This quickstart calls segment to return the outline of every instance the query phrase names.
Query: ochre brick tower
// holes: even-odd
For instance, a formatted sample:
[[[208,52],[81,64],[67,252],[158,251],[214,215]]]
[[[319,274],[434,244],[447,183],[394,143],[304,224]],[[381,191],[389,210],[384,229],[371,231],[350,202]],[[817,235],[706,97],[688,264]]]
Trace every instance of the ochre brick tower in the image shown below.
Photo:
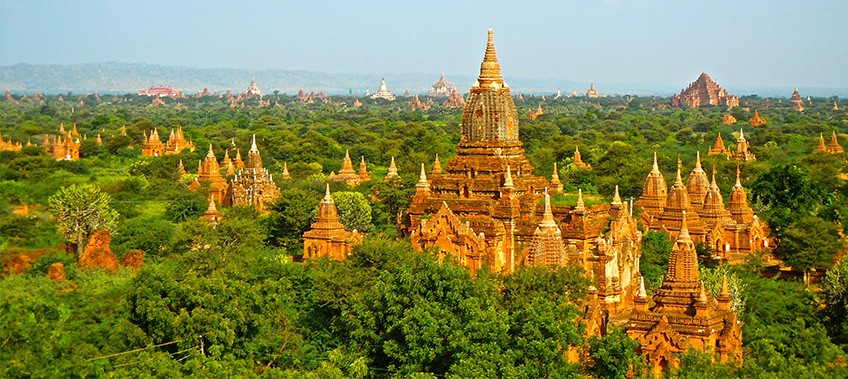
[[[694,244],[686,228],[686,213],[683,214],[684,221],[670,256],[668,272],[661,286],[653,296],[653,305],[649,307],[647,295],[644,288],[644,283],[640,278],[640,288],[634,300],[634,310],[626,326],[628,336],[640,342],[640,351],[647,359],[657,378],[665,370],[678,367],[679,363],[675,354],[684,352],[691,348],[706,352],[717,354],[722,362],[742,360],[742,330],[736,314],[731,308],[731,299],[725,279],[719,296],[714,298],[705,287],[699,276],[697,254]]]
[[[248,157],[247,161],[230,182],[225,200],[229,201],[229,205],[235,206],[242,205],[250,205],[263,212],[267,210],[267,203],[272,202],[279,196],[280,192],[268,170],[263,165],[256,143],[255,134],[252,139],[251,147],[248,153]],[[240,155],[238,155],[236,160],[240,160]]]
[[[472,87],[464,108],[461,126],[461,139],[458,145],[456,157],[447,163],[444,172],[435,167],[429,182],[423,172],[416,195],[401,228],[407,234],[413,235],[413,241],[425,245],[427,226],[422,220],[436,214],[449,212],[459,217],[473,234],[486,240],[485,251],[444,247],[446,251],[468,251],[466,257],[456,257],[472,269],[487,266],[495,271],[512,271],[518,258],[516,244],[529,241],[535,228],[535,222],[524,237],[516,237],[520,214],[535,216],[536,202],[549,184],[546,179],[532,174],[533,168],[524,155],[523,145],[519,138],[518,114],[508,86],[503,80],[493,41],[493,33],[490,29],[479,77]],[[511,169],[513,182],[505,186],[508,165]],[[454,216],[442,215],[446,219],[453,220]]]

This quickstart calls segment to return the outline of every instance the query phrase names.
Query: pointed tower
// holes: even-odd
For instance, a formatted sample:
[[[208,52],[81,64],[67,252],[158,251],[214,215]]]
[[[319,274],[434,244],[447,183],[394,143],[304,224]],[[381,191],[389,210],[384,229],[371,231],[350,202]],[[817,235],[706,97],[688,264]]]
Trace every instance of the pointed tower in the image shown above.
[[[749,144],[748,143],[744,136],[744,130],[740,128],[740,133],[737,142],[736,150],[732,152],[731,157],[738,161],[747,162],[747,161],[756,160],[756,158],[749,148]]]
[[[431,175],[436,174],[441,174],[443,171],[441,162],[440,162],[438,153],[435,153],[435,158],[431,172]]]
[[[359,185],[362,180],[360,176],[354,169],[352,165],[352,161],[350,157],[349,150],[346,150],[345,156],[342,163],[342,168],[340,169],[338,174],[332,173],[330,174],[329,179],[334,181],[338,181],[345,182],[349,186],[353,187]],[[364,157],[363,162],[364,164]]]
[[[353,246],[361,241],[361,235],[355,231],[351,232],[345,231],[344,226],[339,220],[338,211],[329,190],[329,184],[327,184],[325,196],[318,208],[318,213],[316,218],[316,222],[311,225],[311,229],[303,234],[304,242],[304,259],[326,258],[338,260],[344,260],[351,253]]]
[[[361,158],[361,162],[360,162],[358,175],[360,180],[360,184],[362,182],[366,182],[371,180],[371,176],[368,172],[367,170],[367,166],[363,155]]]
[[[724,155],[729,157],[729,152],[726,148],[722,137],[720,132],[719,132],[714,145],[708,152],[708,155]]]
[[[653,166],[647,177],[643,186],[643,191],[642,195],[636,203],[636,205],[642,207],[645,213],[652,217],[659,216],[662,212],[666,202],[668,188],[662,173],[659,169],[656,152],[654,154]]]
[[[265,212],[269,203],[274,201],[279,196],[280,192],[268,170],[263,165],[256,141],[255,134],[252,138],[251,147],[249,151],[247,160],[234,176],[229,185],[225,202],[234,206],[245,205],[254,207],[261,212]],[[236,158],[237,162],[240,158],[240,153]]]
[[[292,179],[292,178],[288,170],[287,163],[288,162],[284,162],[284,166],[283,171],[281,177],[281,179],[285,181],[288,180]]]
[[[730,213],[726,210],[723,197],[715,179],[715,168],[713,168],[712,177],[709,190],[705,196],[702,208],[698,213],[707,230],[714,230],[717,226],[722,227],[733,223]],[[709,240],[710,244],[717,248],[720,248],[721,240],[723,240],[723,236],[714,236]]]
[[[591,169],[591,166],[587,164],[582,160],[582,156],[580,152],[579,151],[579,146],[577,146],[576,145],[573,159],[573,163],[579,168],[584,169]]]
[[[818,145],[815,149],[815,151],[824,153],[828,153],[828,150],[825,143],[825,139],[823,137],[823,133],[820,133],[820,137]]]
[[[187,173],[183,164],[183,160],[181,158],[179,161],[178,168],[178,172],[180,176],[186,175]]]
[[[161,141],[157,129],[154,128],[151,132],[150,136],[147,138],[142,147],[142,155],[145,156],[157,157],[164,154],[165,145]]]
[[[700,157],[700,152],[697,152],[695,166],[688,179],[686,185],[689,196],[690,202],[694,211],[698,211],[702,206],[706,195],[710,187],[710,183],[708,178],[702,167]]]
[[[677,234],[686,230],[687,239],[691,231],[697,242],[704,242],[706,232],[703,225],[700,220],[697,213],[693,211],[686,186],[682,183],[680,162],[678,159],[678,165],[677,174],[673,185],[668,194],[667,200],[662,212],[655,222],[650,223],[650,229],[658,231],[666,231],[672,240],[676,239]],[[688,218],[684,215],[688,213]]]
[[[749,124],[752,126],[759,126],[767,124],[766,120],[759,116],[758,111],[755,110],[755,113],[753,117],[749,120]]]
[[[424,163],[421,164],[421,169],[420,173],[419,180],[416,184],[416,197],[421,196],[426,197],[430,190],[430,185],[426,175]]]
[[[194,181],[190,184],[188,188],[193,191],[198,190],[204,183],[208,183],[210,196],[217,202],[224,204],[227,190],[227,181],[221,176],[220,167],[216,159],[213,148],[210,142],[208,151],[204,161],[198,166],[198,174]]]
[[[200,218],[202,220],[210,223],[214,225],[221,221],[222,217],[216,206],[214,196],[210,193],[209,201],[207,209],[204,213]]]
[[[754,214],[748,203],[746,192],[741,183],[740,174],[741,170],[739,166],[737,166],[737,173],[736,182],[731,192],[728,209],[734,221],[739,224],[750,224],[754,219]]]
[[[557,164],[558,163],[554,162],[553,172],[551,178],[550,185],[553,190],[553,192],[558,193],[562,193],[564,189],[564,187],[559,177]]]
[[[243,161],[240,153],[240,149],[236,149],[237,153],[233,163],[236,169],[241,169],[245,167],[244,161]]]
[[[830,142],[827,146],[827,149],[828,153],[833,154],[839,154],[844,152],[844,150],[839,143],[835,131],[833,131],[832,134]]]
[[[229,149],[225,149],[225,155],[223,160],[221,161],[220,166],[225,168],[226,172],[225,175],[229,177],[229,176],[233,176],[235,172],[235,168],[234,164],[232,160],[229,156]]]
[[[635,309],[626,325],[628,336],[640,342],[640,352],[645,355],[655,374],[660,374],[665,370],[679,365],[676,355],[692,348],[705,352],[717,354],[722,362],[742,360],[741,338],[741,327],[736,315],[732,310],[720,308],[717,302],[704,287],[699,276],[697,254],[694,243],[689,234],[684,222],[670,255],[668,271],[661,287],[657,289],[653,297],[654,305],[645,312],[644,306]]]
[[[387,174],[384,179],[386,180],[399,177],[397,169],[395,162],[394,156],[392,156],[391,159],[390,165],[389,165]]]
[[[549,194],[546,191],[544,195],[545,201],[545,206],[542,219],[535,229],[526,260],[528,264],[540,266],[561,266],[566,264],[566,253],[561,231],[554,219],[551,207]]]

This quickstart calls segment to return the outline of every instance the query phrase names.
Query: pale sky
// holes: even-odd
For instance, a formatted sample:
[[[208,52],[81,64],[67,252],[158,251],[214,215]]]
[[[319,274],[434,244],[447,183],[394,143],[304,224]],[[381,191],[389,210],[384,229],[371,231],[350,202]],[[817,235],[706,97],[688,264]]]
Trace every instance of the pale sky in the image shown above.
[[[419,73],[475,75],[485,47],[486,29],[494,28],[497,51],[506,75],[534,78],[558,78],[584,82],[680,84],[681,89],[705,70],[723,86],[848,87],[848,1],[609,1],[475,2],[453,1],[312,1],[306,2],[284,1],[252,2],[232,1],[26,1],[0,0],[0,66],[18,63],[55,64],[98,62],[132,62],[185,67],[302,70],[337,73]]]

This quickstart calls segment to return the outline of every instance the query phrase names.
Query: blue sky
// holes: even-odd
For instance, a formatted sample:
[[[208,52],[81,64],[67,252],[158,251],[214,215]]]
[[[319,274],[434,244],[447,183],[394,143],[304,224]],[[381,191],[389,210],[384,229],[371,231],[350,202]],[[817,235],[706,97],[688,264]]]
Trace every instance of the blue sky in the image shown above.
[[[307,70],[340,73],[420,73],[475,74],[482,56],[487,28],[494,28],[497,50],[506,76],[565,79],[588,82],[688,84],[704,70],[724,86],[848,87],[848,1],[604,1],[478,2],[434,1],[411,2],[331,1],[322,2],[148,1],[24,1],[0,0],[0,66],[18,63],[55,64],[94,62],[133,62],[194,67],[227,67],[253,69]]]

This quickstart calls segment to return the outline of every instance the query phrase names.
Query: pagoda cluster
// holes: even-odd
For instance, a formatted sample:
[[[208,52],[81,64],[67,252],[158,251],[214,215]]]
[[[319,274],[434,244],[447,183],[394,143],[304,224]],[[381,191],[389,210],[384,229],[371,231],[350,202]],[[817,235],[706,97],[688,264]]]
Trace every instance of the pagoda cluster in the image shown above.
[[[45,150],[57,160],[78,160],[80,157],[80,153],[81,141],[84,137],[79,133],[75,124],[70,132],[66,131],[63,124],[60,124],[60,128],[58,132],[59,136],[51,136],[49,135],[45,137],[44,146]]]
[[[180,154],[183,150],[188,149],[193,152],[195,148],[193,141],[186,139],[181,127],[177,127],[176,131],[172,129],[166,143],[162,143],[157,129],[151,130],[149,135],[144,131],[144,142],[142,148],[142,156],[158,157],[164,155],[171,155]]]
[[[740,181],[740,171],[738,167],[736,182],[730,194],[729,204],[725,206],[724,199],[716,182],[714,169],[711,181],[704,171],[698,154],[695,165],[685,184],[682,179],[680,163],[678,162],[677,174],[670,191],[657,163],[655,154],[653,166],[645,181],[642,194],[636,204],[642,208],[642,218],[648,229],[667,233],[672,240],[676,240],[682,229],[687,229],[687,232],[696,243],[703,243],[710,247],[717,258],[734,262],[742,260],[749,253],[769,248],[768,226],[758,218],[748,204],[747,194]]]
[[[189,190],[197,190],[204,186],[209,190],[211,207],[215,202],[228,206],[235,206],[244,205],[251,206],[261,211],[265,211],[268,203],[273,201],[278,197],[280,192],[267,168],[263,166],[262,160],[256,144],[256,139],[254,134],[246,162],[242,158],[240,152],[233,142],[233,147],[236,151],[235,161],[229,157],[229,150],[225,151],[224,159],[219,163],[216,158],[211,143],[205,159],[198,163],[198,169],[196,178],[189,186]],[[286,165],[281,179],[290,179]],[[222,174],[221,170],[225,171],[227,177],[232,177],[228,182]],[[186,173],[181,160],[179,170]]]

